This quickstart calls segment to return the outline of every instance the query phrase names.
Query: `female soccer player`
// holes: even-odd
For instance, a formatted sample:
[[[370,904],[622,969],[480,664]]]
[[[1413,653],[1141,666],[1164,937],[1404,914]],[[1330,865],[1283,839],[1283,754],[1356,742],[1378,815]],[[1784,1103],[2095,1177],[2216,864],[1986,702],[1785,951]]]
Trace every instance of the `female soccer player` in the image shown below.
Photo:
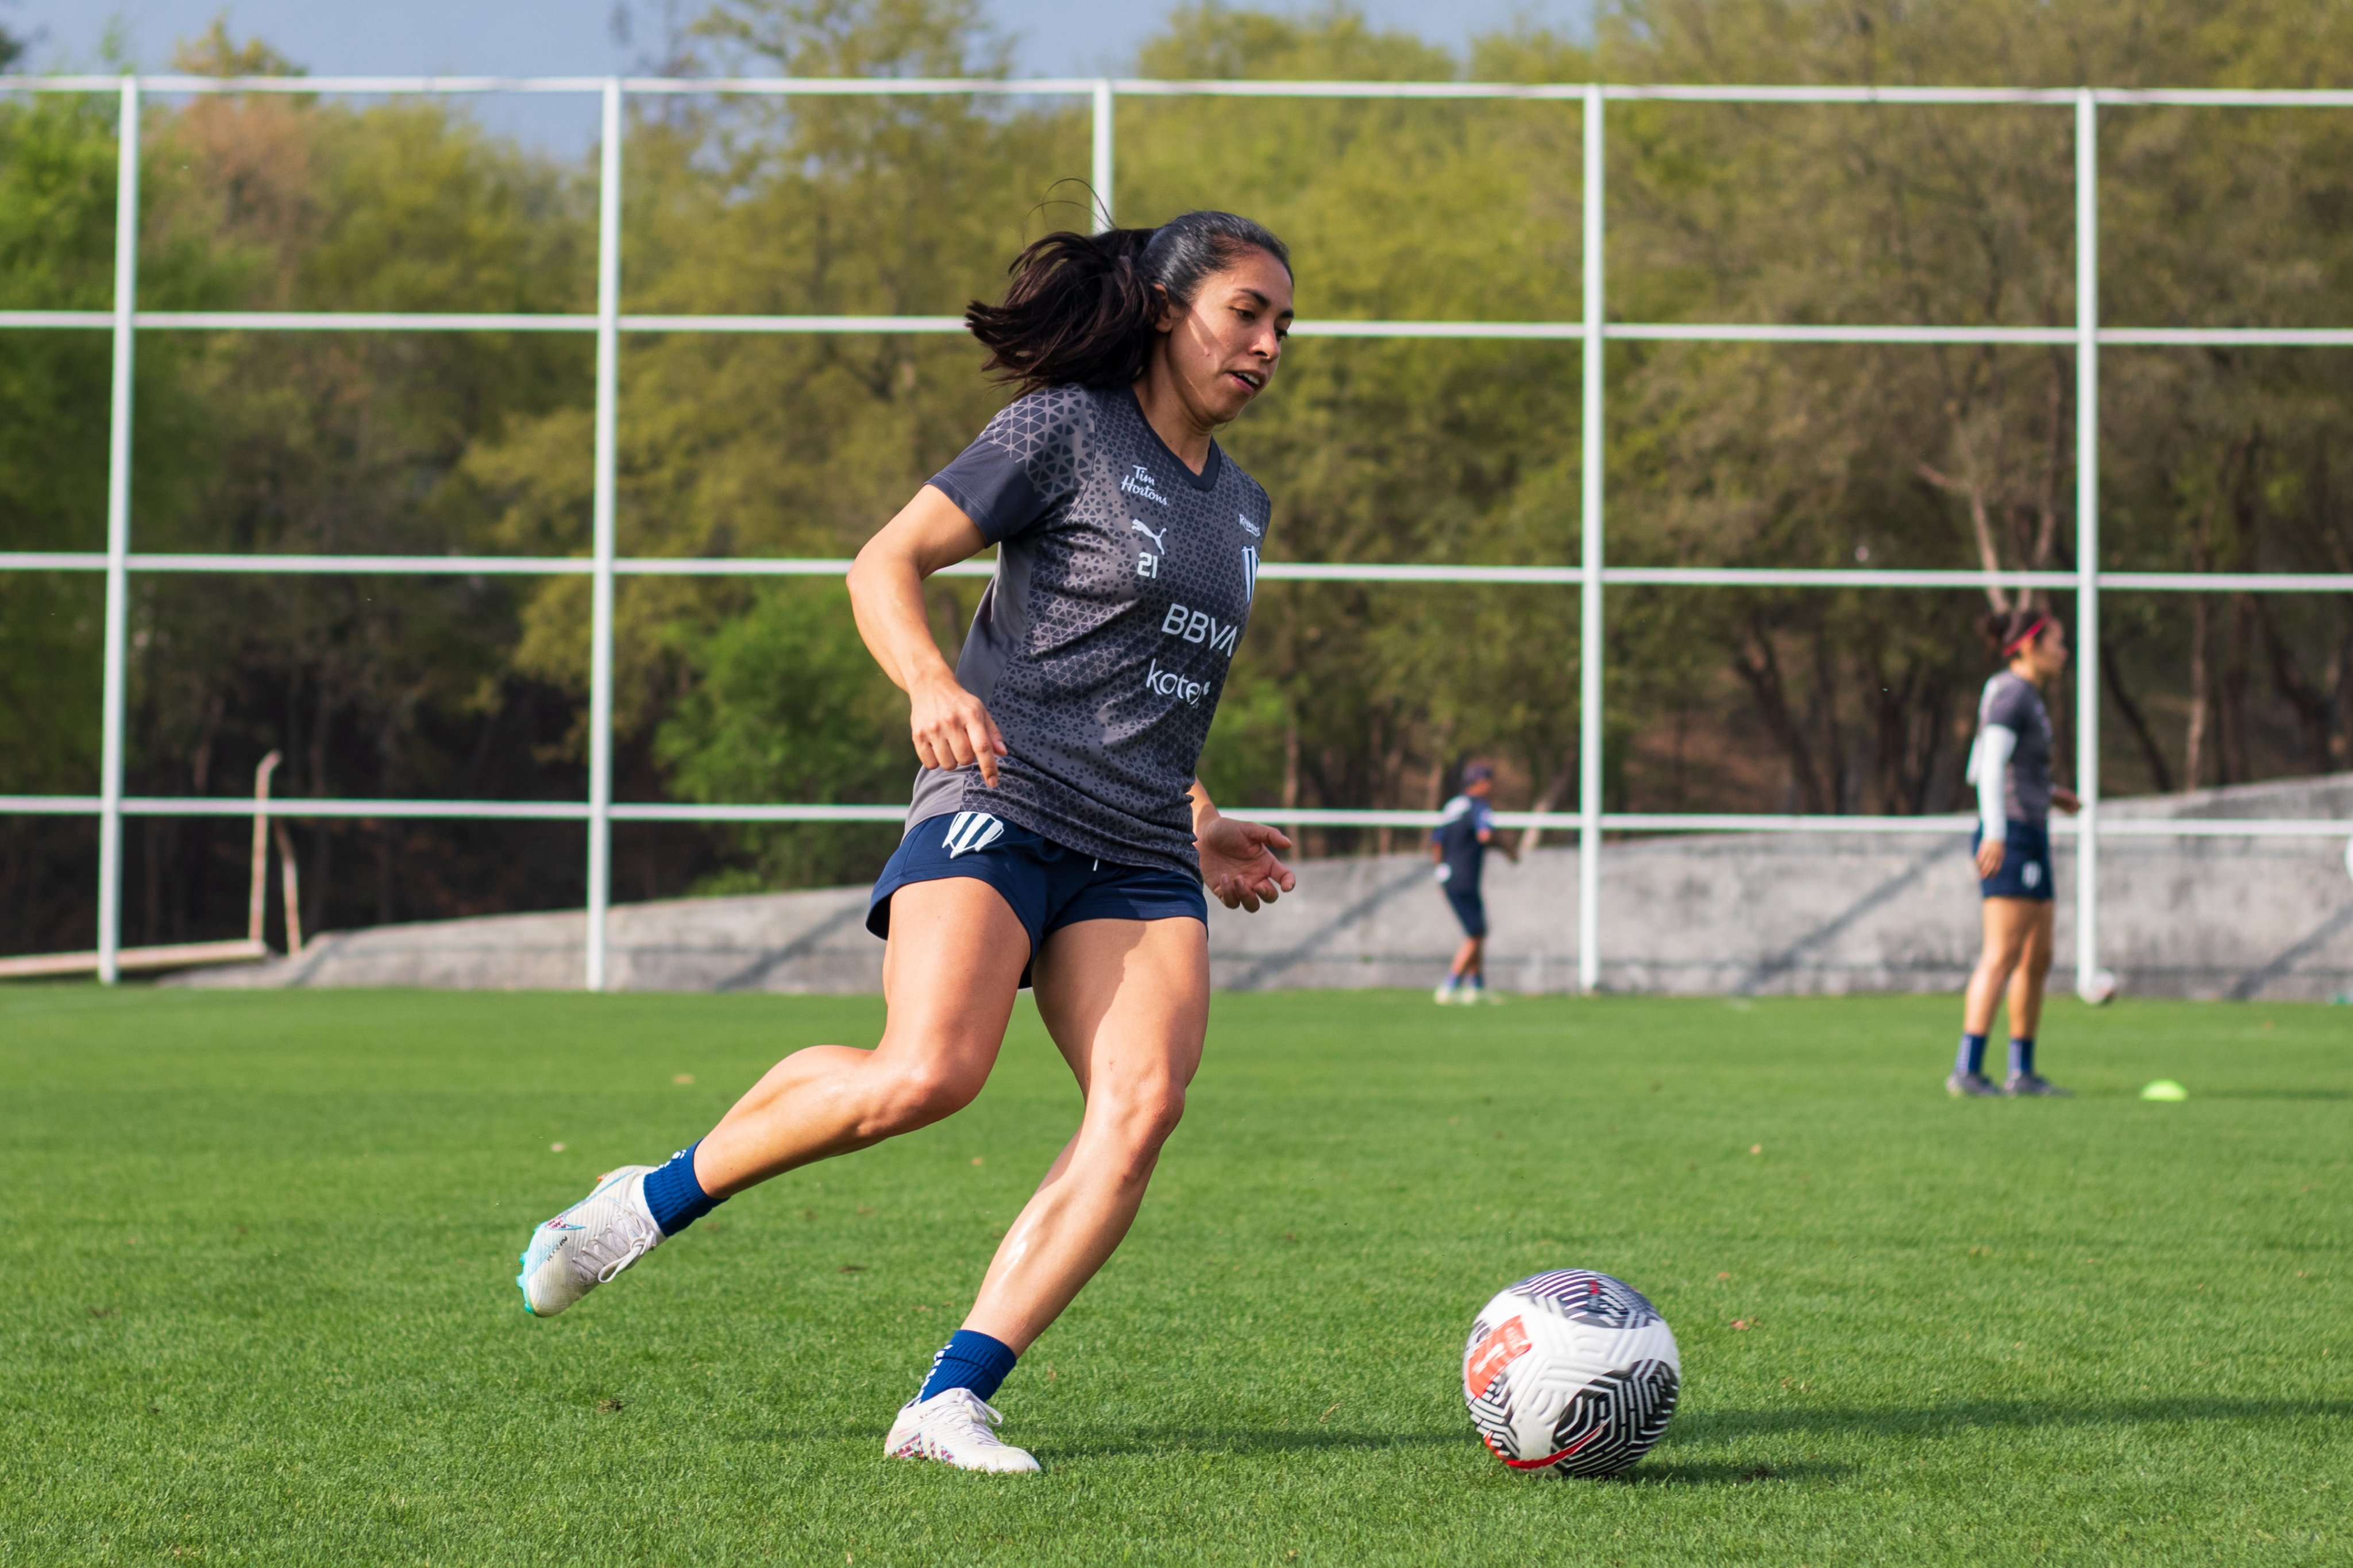
[[[1984,945],[1966,994],[1964,1032],[1947,1089],[1955,1096],[2067,1094],[2034,1070],[2035,1038],[2052,954],[2055,902],[2047,824],[2052,806],[2072,814],[2080,804],[2073,791],[2053,786],[2052,724],[2039,688],[2062,674],[2068,658],[2063,627],[2045,611],[2024,609],[1986,616],[1982,624],[1991,653],[2006,666],[1989,679],[1980,697],[1978,731],[1968,771],[1978,790],[1979,819],[1972,847],[1981,888]],[[2010,1030],[2008,1079],[1999,1089],[1982,1072],[1985,1047],[2005,988],[2008,993]]]
[[[729,1196],[785,1172],[933,1123],[971,1102],[993,1067],[1018,990],[1028,984],[1083,1095],[1082,1121],[998,1247],[970,1312],[890,1430],[885,1454],[988,1471],[1037,1470],[1032,1456],[997,1438],[989,1398],[1023,1352],[1109,1258],[1128,1229],[1203,1051],[1208,989],[1204,884],[1227,905],[1254,910],[1295,886],[1280,831],[1220,816],[1193,772],[1252,599],[1270,500],[1211,438],[1262,392],[1276,369],[1293,311],[1287,249],[1262,226],[1229,214],[1194,211],[1156,228],[1049,236],[1020,254],[1002,305],[973,304],[966,322],[1021,395],[862,549],[849,577],[859,629],[883,669],[908,694],[918,772],[907,833],[874,887],[867,925],[885,941],[886,1030],[871,1051],[822,1044],[785,1058],[704,1138],[658,1167],[627,1165],[533,1234],[517,1280],[533,1314],[559,1312]],[[994,543],[998,563],[953,672],[935,646],[923,605],[923,580]]]

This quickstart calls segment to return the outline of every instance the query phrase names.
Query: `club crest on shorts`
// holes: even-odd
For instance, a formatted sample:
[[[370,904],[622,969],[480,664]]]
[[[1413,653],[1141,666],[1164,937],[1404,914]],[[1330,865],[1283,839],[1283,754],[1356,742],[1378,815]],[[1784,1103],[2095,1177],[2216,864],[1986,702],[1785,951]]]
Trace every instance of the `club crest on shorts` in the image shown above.
[[[1004,834],[1005,825],[990,814],[966,811],[956,813],[953,817],[944,841],[952,859],[965,853],[984,850]]]

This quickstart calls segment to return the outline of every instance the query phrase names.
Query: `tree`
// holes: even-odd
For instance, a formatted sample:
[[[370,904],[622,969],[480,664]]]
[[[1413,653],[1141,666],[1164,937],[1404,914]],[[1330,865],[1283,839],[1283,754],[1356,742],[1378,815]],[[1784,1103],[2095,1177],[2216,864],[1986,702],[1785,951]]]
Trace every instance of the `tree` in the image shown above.
[[[1612,216],[1613,310],[1639,319],[2063,323],[2073,321],[2072,136],[2053,110],[1641,105],[1613,112]],[[2073,359],[2063,352],[1985,349],[1820,350],[1680,346],[1626,350],[1638,438],[1613,452],[1613,538],[1653,559],[1831,564],[2073,566]],[[2284,85],[2340,79],[2353,64],[2341,18],[2319,26],[2306,7],[2147,5],[2059,14],[2036,5],[1742,5],[1643,2],[1619,8],[1603,27],[1606,74],[1630,79],[1925,83],[1991,79],[2025,85]],[[2105,321],[2257,320],[2285,281],[2299,310],[2343,310],[2316,268],[2279,266],[2277,253],[2338,254],[2326,188],[2341,118],[2253,116],[2111,109],[2103,113]],[[1852,809],[1849,784],[1876,778],[1880,809],[1916,809],[1953,788],[1973,675],[1958,603],[1923,618],[1908,596],[1810,594],[1736,597],[1715,632],[1784,762],[1790,796],[1816,809]],[[2223,456],[2248,446],[2245,416],[2223,416],[2235,354],[2106,354],[2103,526],[2112,564],[2226,565],[2211,542],[2182,551],[2184,516],[2206,517]],[[2107,615],[2098,658],[2108,688],[2110,784],[2171,785],[2150,661],[2173,611],[2121,601]],[[2308,767],[2343,754],[2342,693],[2311,676],[2328,637],[2284,628],[2343,610],[2245,602],[2238,642],[2261,641],[2277,689],[2296,713]],[[2274,486],[2311,560],[2343,526],[2329,510],[2325,442],[2296,443],[2294,485]],[[2269,374],[2316,389],[2317,361],[2272,355]],[[1916,722],[1926,712],[1947,715],[1954,734],[1940,744]],[[2227,679],[2214,701],[2235,714]]]
[[[2074,366],[2064,348],[1620,344],[1607,356],[1609,554],[1616,563],[2072,567]],[[1609,109],[1609,313],[1618,320],[2071,324],[2073,319],[2072,117],[2052,108],[1638,104]],[[588,345],[561,335],[146,333],[141,339],[134,529],[141,549],[586,553],[594,428]],[[580,797],[588,656],[586,582],[558,578],[142,577],[133,605],[134,791],[238,794],[262,751],[284,751],[297,794]],[[638,101],[627,145],[625,304],[630,311],[941,313],[993,292],[1023,240],[1087,221],[1087,123],[1069,101],[856,96]],[[581,310],[593,300],[593,176],[491,136],[448,107],[255,94],[147,110],[141,297],[150,308]],[[1303,17],[1181,5],[1141,55],[1148,76],[1307,78],[2328,86],[2353,77],[2353,19],[2274,0],[2055,9],[2026,0],[1618,0],[1587,47],[1523,26],[1456,56],[1335,7]],[[1572,320],[1579,313],[1581,125],[1576,102],[1135,98],[1120,101],[1118,216],[1145,224],[1201,205],[1250,212],[1292,243],[1307,317]],[[1608,802],[1638,808],[1920,812],[1952,804],[1982,663],[1967,630],[1987,595],[1612,588],[1608,599]],[[1201,765],[1221,800],[1328,806],[1432,805],[1468,753],[1501,761],[1507,805],[1576,803],[1577,595],[1561,587],[1268,583]],[[960,336],[632,334],[620,365],[619,542],[633,555],[849,556],[1003,401]],[[1579,553],[1579,366],[1574,343],[1299,339],[1273,391],[1223,439],[1276,498],[1271,560],[1567,563]],[[617,600],[618,790],[623,798],[894,800],[910,771],[900,700],[863,655],[837,588],[749,576],[631,578]],[[2329,354],[2232,348],[2105,352],[2101,527],[2107,566],[2353,571],[2341,379]],[[2335,325],[2353,317],[2343,112],[2109,107],[2101,110],[2104,319]],[[2110,790],[2247,779],[2353,763],[2353,606],[2345,596],[2110,596],[2099,646]],[[576,831],[346,823],[301,832],[314,926],[577,900]],[[0,307],[104,309],[111,301],[113,127],[102,103],[52,96],[0,106]],[[8,549],[95,549],[101,537],[108,369],[101,333],[0,337],[0,540]],[[1002,72],[1007,54],[972,0],[721,0],[673,47],[680,70],[935,76]],[[0,789],[94,789],[100,585],[87,574],[0,574]],[[761,827],[623,832],[616,883],[626,897],[868,876],[888,830]],[[131,930],[164,939],[237,929],[243,896],[234,834],[164,820],[133,828]],[[16,946],[89,941],[87,825],[0,826],[0,924]],[[182,52],[184,69],[262,74],[296,68],[217,26]],[[944,647],[960,638],[976,587],[950,580],[930,600]],[[1311,848],[1382,848],[1389,834],[1330,834]]]
[[[624,284],[629,309],[662,312],[943,313],[998,287],[997,268],[1041,222],[1081,221],[1076,202],[1040,216],[1039,201],[1062,177],[1087,166],[1084,126],[1067,110],[1011,112],[945,97],[748,101],[631,122]],[[622,369],[618,501],[621,549],[641,554],[847,556],[972,437],[1002,397],[975,373],[981,353],[967,339],[681,334],[631,343]],[[630,584],[618,602],[617,715],[639,788],[680,787],[699,799],[791,799],[814,778],[797,762],[694,695],[708,679],[741,694],[750,649],[856,650],[845,599],[755,590],[749,579],[651,578]],[[712,64],[813,74],[986,75],[1004,66],[968,5],[744,5],[717,6],[699,27]],[[500,536],[513,548],[561,552],[585,541],[586,414],[556,409],[474,449],[467,477],[504,506]],[[881,726],[825,742],[827,756],[863,755],[886,743],[898,763],[886,781],[860,769],[882,799],[897,798],[913,771],[900,714],[788,680],[754,710],[797,738],[844,722]],[[585,688],[588,597],[577,579],[543,585],[528,603],[517,664],[533,678],[577,693]],[[872,832],[761,828],[731,836],[755,864],[851,879],[871,872]],[[976,594],[944,583],[933,594],[944,642],[959,639]],[[805,643],[783,637],[780,619],[796,612],[827,617]],[[862,656],[842,662],[819,662],[881,680]]]

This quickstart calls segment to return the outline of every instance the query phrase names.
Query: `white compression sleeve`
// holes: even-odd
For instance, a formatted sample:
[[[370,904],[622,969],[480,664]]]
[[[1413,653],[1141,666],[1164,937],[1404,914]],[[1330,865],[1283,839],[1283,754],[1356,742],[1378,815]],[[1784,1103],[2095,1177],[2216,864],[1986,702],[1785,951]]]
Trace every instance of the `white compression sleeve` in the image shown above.
[[[1980,732],[1975,772],[1983,840],[1993,842],[2006,842],[2006,816],[2004,793],[2008,763],[2017,748],[2016,731],[2005,725],[1989,724]]]

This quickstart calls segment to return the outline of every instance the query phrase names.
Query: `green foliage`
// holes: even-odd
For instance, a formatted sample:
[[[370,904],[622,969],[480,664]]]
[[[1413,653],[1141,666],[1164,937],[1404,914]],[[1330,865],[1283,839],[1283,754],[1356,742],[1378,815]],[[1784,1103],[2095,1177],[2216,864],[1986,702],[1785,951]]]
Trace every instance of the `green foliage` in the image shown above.
[[[1037,212],[1039,199],[1086,158],[1085,121],[1064,107],[1008,112],[948,98],[739,101],[633,121],[627,150],[626,307],[648,312],[942,313],[997,289],[1003,261],[1045,222],[1079,222],[1082,206]],[[849,556],[987,421],[999,396],[974,373],[979,355],[968,342],[934,338],[684,334],[631,341],[622,361],[618,467],[619,546],[631,554]],[[754,591],[726,579],[648,578],[630,584],[617,607],[617,719],[673,789],[693,799],[882,801],[901,798],[913,771],[902,705],[856,643],[838,595]],[[698,28],[719,64],[758,72],[982,75],[1003,68],[968,7],[742,5],[717,8]],[[580,548],[588,504],[587,417],[578,406],[556,408],[472,449],[464,475],[501,506],[499,536],[512,549],[561,552]],[[798,828],[731,831],[736,858],[711,889],[870,876],[892,837],[869,828]],[[584,693],[589,598],[578,580],[548,583],[527,604],[516,664],[536,679]],[[954,646],[976,595],[943,585],[933,590],[945,639]],[[818,605],[829,619],[797,634],[788,623]],[[820,699],[817,669],[839,676],[840,691]]]
[[[96,106],[77,97],[43,97],[0,104],[0,309],[103,309],[111,289],[114,150],[112,126]],[[109,352],[102,337],[79,331],[13,332],[0,335],[0,550],[58,550],[102,547],[105,514],[105,438],[109,390]],[[0,792],[91,793],[96,786],[100,664],[93,618],[99,610],[86,584],[58,574],[0,574]]]
[[[2068,568],[2075,552],[2073,363],[2064,348],[1616,343],[1608,355],[1608,556],[1615,563]],[[2065,108],[1629,104],[1608,110],[1609,311],[1616,320],[2066,325],[2074,320],[2072,113]],[[565,334],[147,334],[141,335],[134,539],[141,549],[586,553],[593,445],[589,344]],[[299,794],[580,795],[590,585],[553,579],[145,579],[136,589],[134,790],[237,791],[272,747]],[[1021,243],[1087,216],[1088,117],[1072,100],[851,96],[638,100],[625,147],[624,307],[634,312],[942,313],[994,292]],[[492,138],[452,107],[270,95],[149,109],[141,298],[150,307],[580,311],[593,300],[594,175]],[[1153,77],[2326,86],[2353,72],[2353,24],[2283,0],[2060,11],[2037,3],[1621,0],[1586,45],[1522,24],[1455,56],[1341,7],[1286,15],[1182,5],[1136,62]],[[1152,98],[1119,100],[1117,216],[1136,224],[1203,205],[1249,212],[1292,243],[1306,319],[1575,320],[1581,309],[1582,110],[1577,102]],[[1968,628],[1983,595],[1612,589],[1608,600],[1608,802],[1635,808],[1918,811],[1954,804],[1980,657]],[[1503,763],[1503,804],[1575,805],[1579,626],[1574,589],[1267,583],[1202,769],[1234,805],[1433,805],[1467,754]],[[686,333],[626,339],[620,370],[617,535],[626,554],[847,557],[976,431],[1002,399],[955,336]],[[1579,557],[1581,368],[1575,343],[1305,338],[1226,444],[1275,496],[1271,560],[1564,563]],[[726,578],[645,575],[617,595],[616,710],[625,797],[896,799],[908,766],[902,721],[830,607],[802,635],[783,624],[816,601]],[[2353,571],[2341,353],[2109,349],[2103,357],[2103,564],[2144,569]],[[2109,323],[2353,321],[2348,115],[2109,106],[2101,110],[2103,314]],[[2345,596],[2110,596],[2100,647],[2112,793],[2343,768],[2353,762],[2353,608]],[[111,301],[112,120],[101,98],[0,104],[0,307],[100,309]],[[0,336],[0,542],[13,549],[97,548],[102,526],[107,361],[102,333]],[[687,66],[713,73],[992,75],[1008,58],[976,0],[721,0],[690,29]],[[97,680],[89,584],[0,576],[0,766],[19,789],[91,787]],[[642,879],[647,890],[865,874],[871,836],[812,829],[714,832]],[[304,829],[326,924],[406,911],[382,829]],[[177,933],[242,910],[177,824],[152,921]],[[841,699],[779,708],[755,677],[760,659],[860,673]],[[181,52],[187,70],[288,72],[295,67],[218,26]],[[934,585],[934,629],[953,647],[975,599],[969,584]],[[327,865],[354,837],[378,859],[372,900]],[[569,897],[570,858],[523,873],[524,903]],[[1377,847],[1388,835],[1331,835],[1312,848]]]
[[[582,307],[594,244],[576,181],[437,105],[353,109],[276,95],[149,109],[142,126],[141,302],[146,309],[565,310]],[[494,549],[496,511],[458,470],[470,447],[587,390],[586,346],[545,334],[145,333],[139,338],[132,546],[144,551],[435,552]],[[228,576],[133,580],[130,791],[170,795],[244,792],[264,751],[284,752],[281,794],[541,794],[565,781],[512,776],[542,738],[529,711],[501,716],[517,695],[514,587],[505,580]],[[60,96],[0,107],[0,305],[100,309],[111,305],[115,148],[111,103]],[[97,550],[104,541],[108,342],[101,332],[9,332],[0,342],[0,548]],[[0,752],[16,789],[95,790],[99,613],[90,579],[11,574],[0,578]],[[168,822],[140,837],[133,935],[210,934],[243,891],[218,869],[208,828]],[[379,876],[374,897],[330,873],[334,843],[356,833],[392,842],[373,827],[303,828],[312,926],[399,915],[398,887],[436,879]],[[184,69],[286,70],[261,45],[233,45],[220,28],[181,53]],[[69,929],[12,934],[11,947],[76,940]],[[44,897],[44,876],[12,860],[11,881]],[[16,849],[38,830],[12,824]]]
[[[1577,129],[1573,109],[1512,103],[1142,99],[1121,105],[1119,212],[1126,222],[1155,222],[1198,205],[1244,210],[1282,234],[1298,261],[1303,316],[1390,319],[1562,319],[1577,313]],[[1224,439],[1278,500],[1269,554],[1298,560],[1572,563],[1577,555],[1578,359],[1564,345],[1308,340],[1293,342],[1273,394]],[[1574,760],[1577,641],[1574,591],[1269,585],[1236,670],[1281,694],[1282,740],[1204,763],[1237,803],[1435,805],[1444,766],[1471,751],[1498,752],[1524,767],[1529,791],[1560,803]],[[1461,69],[1445,52],[1338,11],[1301,22],[1211,6],[1180,9],[1141,61],[1147,76],[1446,79]],[[1488,43],[1479,65],[1499,78],[1589,74],[1578,52],[1535,35]]]
[[[913,769],[905,754],[903,700],[877,668],[856,633],[845,588],[830,582],[769,586],[706,637],[685,637],[680,657],[692,684],[658,731],[655,748],[679,794],[700,802],[860,803],[887,799],[904,787]],[[813,833],[804,827],[741,829],[738,841],[753,860],[747,870],[710,883],[712,889],[849,882],[868,877],[899,836],[895,826],[884,825],[861,832]]]
[[[2075,1100],[1953,1102],[1939,1089],[1951,1005],[1942,998],[1532,999],[1474,1012],[1392,992],[1221,995],[1185,1117],[1122,1250],[1028,1353],[996,1402],[1047,1472],[1013,1482],[883,1459],[886,1424],[969,1303],[992,1247],[1080,1116],[1070,1074],[1026,1003],[977,1103],[940,1125],[744,1193],[559,1319],[525,1318],[511,1279],[527,1230],[619,1162],[659,1157],[718,1117],[780,1054],[815,1041],[871,1042],[883,1024],[878,998],[181,992],[64,987],[0,993],[0,1149],[16,1194],[0,1266],[0,1535],[26,1561],[1043,1563],[2339,1563],[2352,1554],[2353,1350],[2343,1009],[2158,1003],[2052,1006],[2043,1053]],[[1511,1279],[1570,1264],[1607,1268],[1651,1296],[1679,1339],[1683,1396],[1660,1447],[1618,1483],[1557,1483],[1509,1473],[1481,1447],[1463,1409],[1459,1361],[1472,1313]],[[2186,1104],[2137,1100],[2154,1076],[2189,1084]]]
[[[184,455],[156,495],[142,491],[139,523],[142,548],[405,553],[470,552],[496,548],[495,512],[459,466],[473,446],[502,437],[509,424],[583,395],[587,350],[553,334],[217,334],[194,343],[183,382],[200,395]],[[158,190],[159,228],[250,259],[233,302],[250,308],[558,311],[581,308],[589,254],[578,185],[435,106],[397,105],[355,110],[271,99],[200,101],[157,138],[185,174]],[[462,760],[437,743],[436,724],[462,717],[499,687],[513,645],[513,589],[501,580],[227,578],[202,585],[150,578],[141,587],[142,684],[147,767],[228,742],[250,756],[273,744],[289,753],[291,788],[302,793],[438,793],[455,784]],[[369,738],[355,752],[335,743],[340,730]],[[142,409],[141,449],[153,439]]]
[[[1646,105],[1611,110],[1611,310],[1624,319],[2064,324],[2073,321],[2073,136],[2064,109]],[[2059,350],[1626,345],[1612,355],[1630,365],[1610,476],[1612,556],[1739,563],[2073,566],[2073,355]],[[1908,6],[1634,0],[1603,26],[1602,68],[1613,79],[2284,87],[2342,79],[2353,51],[2344,17],[2266,3],[2052,11],[2035,4]],[[2102,565],[2162,570],[2353,559],[2353,527],[2341,497],[2340,379],[2327,354],[2219,349],[2103,352]],[[2277,323],[2353,319],[2340,258],[2346,214],[2333,180],[2348,127],[2341,115],[2109,108],[2101,110],[2103,324]],[[1728,596],[1696,631],[1736,677],[1788,768],[1789,795],[1814,809],[1913,809],[1950,798],[1975,669],[1957,602],[1923,617],[1893,595]],[[2110,602],[2099,649],[2110,712],[2104,732],[2108,788],[2146,789],[2344,767],[2353,759],[2353,620],[2345,599],[2277,603],[2245,595],[2228,601]]]

